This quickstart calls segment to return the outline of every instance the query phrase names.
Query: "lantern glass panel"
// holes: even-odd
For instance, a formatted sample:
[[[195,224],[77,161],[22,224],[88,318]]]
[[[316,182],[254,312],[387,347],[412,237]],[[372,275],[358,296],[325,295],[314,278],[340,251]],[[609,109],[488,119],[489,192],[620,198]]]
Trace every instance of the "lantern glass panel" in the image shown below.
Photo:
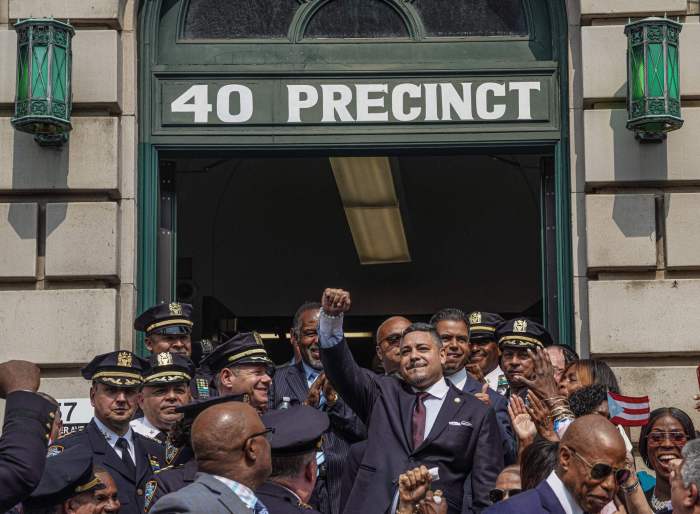
[[[653,97],[660,97],[664,96],[664,66],[663,43],[649,43],[647,50],[647,78],[649,91],[648,92],[648,96]]]
[[[680,100],[679,78],[678,59],[678,48],[674,45],[668,45],[668,53],[667,57],[668,63],[669,96],[674,99]]]
[[[26,44],[19,49],[18,70],[18,82],[17,99],[20,101],[26,100],[28,96],[29,67],[28,58],[28,49]]]
[[[53,55],[53,65],[51,81],[52,83],[52,95],[55,100],[64,101],[66,97],[65,90],[66,62],[66,53],[65,49],[55,45]]]
[[[635,101],[641,100],[644,96],[645,71],[644,54],[644,47],[641,45],[634,47],[632,54],[632,99]]]
[[[43,46],[34,46],[32,49],[32,83],[31,96],[34,98],[47,96],[48,63],[48,56],[47,47]]]

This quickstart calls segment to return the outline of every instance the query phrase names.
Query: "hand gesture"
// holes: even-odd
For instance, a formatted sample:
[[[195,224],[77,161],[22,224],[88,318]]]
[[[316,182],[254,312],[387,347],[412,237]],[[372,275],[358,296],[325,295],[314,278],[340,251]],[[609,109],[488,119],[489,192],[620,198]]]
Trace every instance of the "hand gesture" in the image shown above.
[[[343,313],[348,312],[351,306],[350,292],[340,289],[326,288],[323,293],[321,302],[323,311],[330,316],[337,316]]]
[[[434,492],[427,490],[425,499],[424,499],[419,502],[416,510],[417,514],[447,514],[448,505],[444,498],[441,490],[437,490]]]
[[[410,514],[415,511],[420,501],[426,498],[426,494],[430,488],[430,484],[432,479],[428,470],[423,464],[420,467],[407,471],[399,476],[399,504],[397,510],[397,514]]]
[[[323,372],[314,382],[309,389],[306,400],[302,404],[316,408],[319,407],[321,392],[325,382],[325,375]]]
[[[542,348],[538,348],[535,352],[529,349],[527,351],[528,355],[534,360],[535,376],[532,380],[525,377],[521,378],[522,382],[526,384],[530,390],[542,399],[553,397],[559,394],[559,387],[555,379],[554,370],[548,355]]]
[[[509,399],[508,412],[511,419],[511,423],[520,443],[521,448],[528,445],[534,440],[537,433],[537,429],[521,397],[514,395]]]
[[[322,388],[323,394],[326,400],[326,404],[331,407],[336,403],[338,399],[338,395],[331,383],[323,372],[319,379],[323,376],[323,383]]]
[[[550,416],[550,410],[543,401],[540,400],[536,395],[529,391],[527,397],[530,405],[526,407],[528,413],[534,422],[538,433],[544,438],[550,441],[555,442],[559,441],[559,437],[554,430],[553,422]]]
[[[20,390],[25,390],[35,392],[39,389],[40,381],[40,371],[37,365],[27,361],[16,360],[12,360],[0,364],[0,398],[6,398],[9,393]]]
[[[490,398],[488,394],[488,384],[484,383],[482,387],[481,392],[477,393],[475,393],[475,397],[478,399],[488,407],[491,406],[491,402]]]
[[[481,383],[486,383],[482,368],[476,364],[471,364],[467,363],[465,367],[468,373],[474,378]]]

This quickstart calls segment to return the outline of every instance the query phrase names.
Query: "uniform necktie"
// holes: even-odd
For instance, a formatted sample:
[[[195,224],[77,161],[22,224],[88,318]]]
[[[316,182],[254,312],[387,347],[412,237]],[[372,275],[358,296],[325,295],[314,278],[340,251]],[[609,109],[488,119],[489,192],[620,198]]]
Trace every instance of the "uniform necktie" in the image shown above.
[[[125,438],[121,437],[116,441],[116,446],[121,449],[121,459],[126,468],[131,476],[135,477],[136,473],[135,465],[130,455],[129,450],[129,443]]]
[[[420,446],[424,439],[424,434],[426,422],[426,411],[424,403],[424,399],[428,396],[428,392],[420,392],[416,394],[416,399],[412,419],[413,450],[414,450]]]
[[[157,433],[155,437],[159,442],[163,444],[166,442],[167,438],[167,434],[161,431]]]
[[[269,512],[267,508],[260,500],[256,500],[256,502],[254,506],[254,514],[269,514]]]

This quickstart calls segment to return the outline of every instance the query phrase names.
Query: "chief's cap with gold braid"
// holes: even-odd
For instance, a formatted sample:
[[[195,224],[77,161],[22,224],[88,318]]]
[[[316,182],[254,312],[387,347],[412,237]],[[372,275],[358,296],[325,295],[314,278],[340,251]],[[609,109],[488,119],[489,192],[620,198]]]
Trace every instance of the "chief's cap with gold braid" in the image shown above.
[[[499,344],[499,348],[512,347],[529,349],[543,348],[553,344],[552,338],[548,331],[540,324],[523,317],[509,320],[505,322],[497,329],[496,336]]]
[[[144,386],[151,386],[166,385],[178,383],[189,383],[195,371],[194,364],[187,358],[182,355],[168,352],[162,352],[151,356],[150,367],[143,375],[144,381]]]
[[[481,341],[496,341],[496,329],[504,322],[504,318],[497,314],[488,312],[475,311],[470,313],[468,317],[469,325],[469,335],[470,341],[478,342]]]
[[[239,333],[219,346],[204,359],[200,363],[201,367],[207,369],[215,373],[226,367],[230,367],[245,364],[265,364],[274,370],[274,362],[270,359],[264,346],[262,340],[257,332],[248,332],[244,333]]]
[[[85,379],[113,386],[126,388],[137,387],[143,383],[143,374],[149,367],[148,362],[129,351],[122,350],[108,353],[97,356],[81,370],[81,374]]]
[[[153,334],[166,335],[187,335],[191,334],[193,323],[191,319],[192,311],[192,305],[184,303],[172,302],[157,305],[150,308],[143,312],[134,322],[134,329],[138,331],[145,332],[147,336]]]
[[[271,450],[273,455],[297,455],[302,454],[320,449],[323,434],[327,431],[330,425],[330,421],[327,414],[313,407],[301,405],[296,405],[286,409],[268,411],[262,415],[263,424],[274,429],[270,442]]]
[[[61,504],[65,501],[79,494],[105,488],[105,485],[93,474],[92,452],[85,446],[75,446],[65,449],[60,453],[47,457],[41,480],[28,499],[23,502],[25,508],[31,508],[50,507]]]

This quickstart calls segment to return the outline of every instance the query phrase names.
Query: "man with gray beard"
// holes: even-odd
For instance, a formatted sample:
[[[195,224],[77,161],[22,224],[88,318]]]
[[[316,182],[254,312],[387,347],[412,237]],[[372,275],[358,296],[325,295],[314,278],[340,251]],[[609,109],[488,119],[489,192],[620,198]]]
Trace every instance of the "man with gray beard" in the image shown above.
[[[318,330],[320,303],[308,302],[301,305],[295,314],[290,332],[292,340],[298,346],[301,356],[301,362],[278,368],[274,376],[270,396],[270,409],[280,408],[285,402],[289,405],[305,404],[325,412],[330,418],[330,427],[324,435],[321,451],[317,452],[318,478],[310,503],[323,514],[339,514],[343,466],[348,457],[350,445],[365,438],[366,434],[364,426],[354,413],[338,395],[325,376],[320,358]]]

